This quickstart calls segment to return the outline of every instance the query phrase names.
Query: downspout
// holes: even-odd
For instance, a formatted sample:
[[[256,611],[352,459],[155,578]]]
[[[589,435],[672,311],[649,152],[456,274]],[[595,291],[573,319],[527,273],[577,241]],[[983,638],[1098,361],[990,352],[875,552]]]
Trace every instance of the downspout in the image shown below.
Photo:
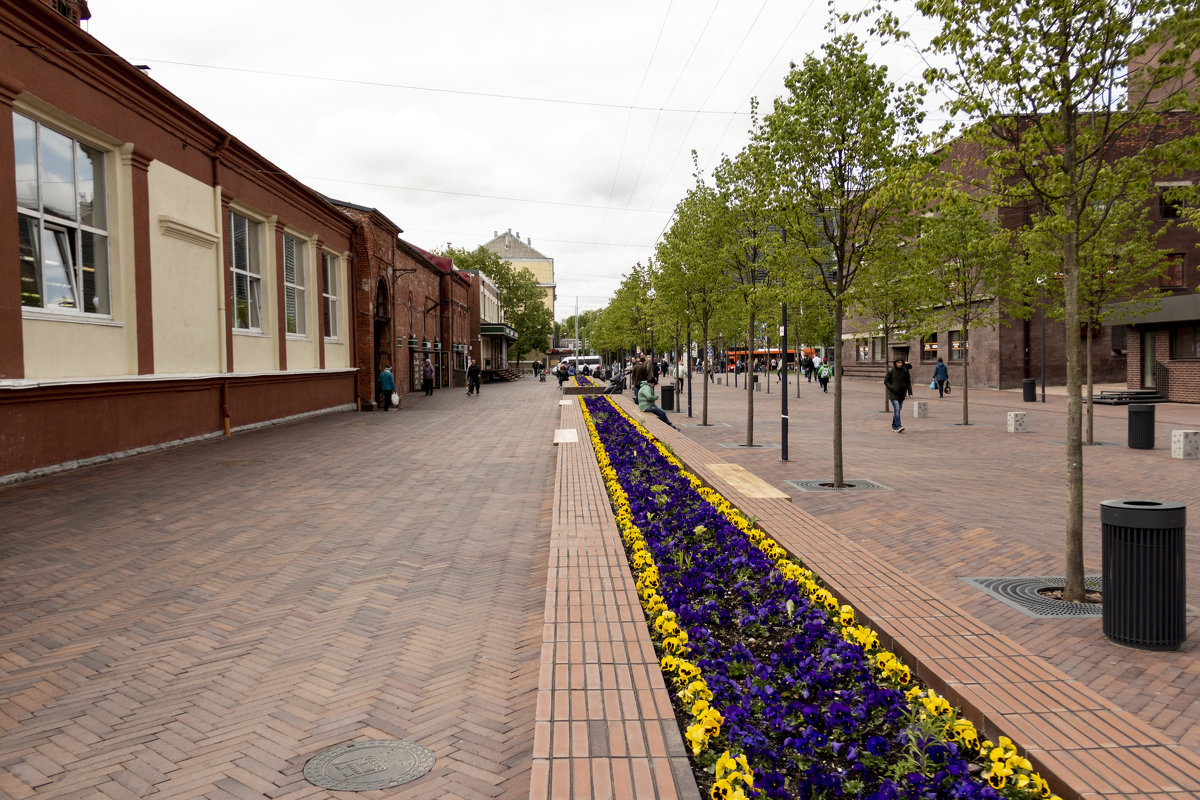
[[[226,265],[224,261],[225,247],[223,193],[221,187],[221,156],[227,149],[231,141],[230,135],[225,133],[210,155],[212,170],[212,183],[214,194],[214,206],[215,226],[218,238],[217,251],[218,345],[218,356],[219,372],[227,374],[228,366],[227,354],[229,345],[229,331],[228,308],[225,302],[226,292]],[[225,438],[231,436],[231,415],[229,405],[228,378],[222,380],[220,394],[220,410]]]

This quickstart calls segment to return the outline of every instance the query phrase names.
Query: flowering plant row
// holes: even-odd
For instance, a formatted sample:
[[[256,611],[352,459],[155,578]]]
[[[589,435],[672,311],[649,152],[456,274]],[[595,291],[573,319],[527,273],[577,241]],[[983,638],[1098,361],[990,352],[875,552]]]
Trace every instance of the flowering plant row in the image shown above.
[[[639,594],[701,783],[713,798],[772,797],[953,798],[1052,798],[1048,785],[1002,736],[998,745],[980,739],[972,724],[932,691],[912,686],[909,668],[880,647],[875,632],[856,623],[854,609],[840,604],[813,574],[678,461],[667,448],[607,397],[581,397],[589,432],[635,574]]]

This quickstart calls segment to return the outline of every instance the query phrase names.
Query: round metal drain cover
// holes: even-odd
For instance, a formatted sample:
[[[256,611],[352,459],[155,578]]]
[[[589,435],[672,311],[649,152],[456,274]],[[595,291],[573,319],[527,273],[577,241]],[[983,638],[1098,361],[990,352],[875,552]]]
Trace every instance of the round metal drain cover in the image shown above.
[[[374,740],[349,743],[324,751],[308,761],[303,769],[304,777],[314,785],[338,791],[365,791],[389,788],[417,779],[430,771],[436,761],[433,752],[420,744],[402,740]]]

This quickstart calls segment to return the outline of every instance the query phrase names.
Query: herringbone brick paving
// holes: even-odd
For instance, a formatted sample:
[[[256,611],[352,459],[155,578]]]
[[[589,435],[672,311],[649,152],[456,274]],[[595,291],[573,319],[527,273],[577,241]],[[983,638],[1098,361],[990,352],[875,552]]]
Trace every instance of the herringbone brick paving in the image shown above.
[[[438,759],[430,775],[395,790],[360,793],[363,798],[522,798],[528,796],[555,457],[546,442],[559,414],[549,402],[537,402],[527,386],[490,387],[477,399],[453,391],[408,400],[402,412],[332,415],[0,489],[0,798],[320,798],[344,795],[312,786],[301,775],[305,761],[328,747],[355,740],[403,738],[431,747]]]

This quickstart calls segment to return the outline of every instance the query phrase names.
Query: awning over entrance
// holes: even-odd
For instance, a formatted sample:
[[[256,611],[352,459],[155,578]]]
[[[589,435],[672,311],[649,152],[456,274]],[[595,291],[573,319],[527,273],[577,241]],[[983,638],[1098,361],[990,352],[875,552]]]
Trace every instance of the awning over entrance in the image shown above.
[[[501,336],[511,341],[516,341],[519,337],[518,333],[508,325],[501,323],[486,323],[480,325],[480,332],[481,336]]]

